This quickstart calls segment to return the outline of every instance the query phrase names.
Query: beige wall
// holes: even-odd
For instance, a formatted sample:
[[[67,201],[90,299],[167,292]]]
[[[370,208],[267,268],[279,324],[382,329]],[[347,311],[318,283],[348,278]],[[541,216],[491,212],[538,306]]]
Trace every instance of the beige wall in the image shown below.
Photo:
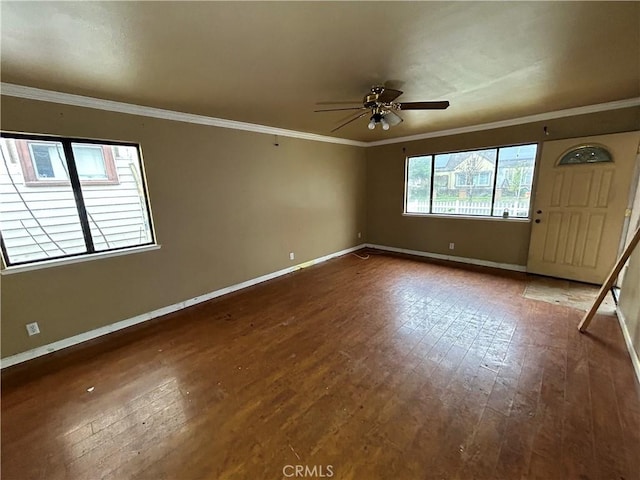
[[[624,275],[622,279],[619,303],[619,309],[626,324],[632,344],[639,359],[640,359],[640,245],[637,245],[629,260],[627,265],[623,270]],[[640,226],[640,184],[637,184],[634,201],[632,207],[632,213],[629,224],[629,228],[625,244],[628,245]],[[640,164],[636,165],[640,170]]]
[[[640,358],[640,245],[635,250],[630,259],[627,271],[626,272],[620,294],[619,304],[619,308],[622,313],[636,353]]]
[[[420,147],[407,146],[405,154],[402,144],[374,148],[368,152],[367,180],[368,214],[367,221],[368,243],[448,255],[453,255],[501,263],[518,264],[526,263],[529,233],[529,223],[521,221],[466,219],[443,217],[403,216],[405,161],[407,155],[431,152]],[[451,251],[447,248],[450,242],[455,242],[455,250]]]
[[[2,129],[9,130],[140,142],[143,150],[156,231],[161,250],[3,276],[1,300],[2,357],[5,357],[144,313],[367,241],[371,243],[519,265],[526,265],[530,228],[529,222],[408,217],[402,216],[405,156],[625,131],[640,128],[640,108],[548,121],[551,136],[544,137],[541,123],[371,148],[350,147],[281,137],[276,148],[273,136],[134,116],[2,96]],[[24,325],[38,320],[42,334],[28,338]],[[638,291],[626,293],[632,314],[638,303]],[[295,263],[288,260],[289,251],[297,253]],[[448,250],[449,241],[457,243],[454,253]]]
[[[403,216],[405,161],[406,156],[524,143],[532,143],[558,139],[635,130],[640,129],[640,107],[579,116],[504,128],[375,147],[367,149],[367,239],[369,243],[516,265],[526,265],[529,245],[530,222],[497,219],[493,220]],[[455,251],[447,249],[450,242],[455,242]],[[550,136],[545,136],[542,128],[547,125]]]
[[[162,246],[160,250],[2,276],[1,308],[2,353],[4,357],[100,327],[356,245],[364,241],[366,217],[366,172],[365,151],[361,148],[280,137],[276,148],[273,136],[13,98],[2,96],[1,127],[5,130],[140,142],[143,152],[157,239]],[[41,335],[27,337],[25,323],[39,321]],[[296,261],[289,261],[290,251],[296,252]]]

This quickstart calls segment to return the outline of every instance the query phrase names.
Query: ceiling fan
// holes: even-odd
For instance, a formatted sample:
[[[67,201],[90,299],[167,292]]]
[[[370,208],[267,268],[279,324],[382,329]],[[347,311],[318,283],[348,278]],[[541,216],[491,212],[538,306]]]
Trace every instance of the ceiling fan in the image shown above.
[[[402,110],[442,110],[448,108],[450,104],[446,101],[408,102],[398,102],[394,101],[404,92],[378,85],[372,87],[370,92],[365,95],[362,101],[362,106],[339,108],[332,108],[315,110],[314,112],[325,112],[351,110],[359,110],[359,112],[344,119],[335,128],[330,131],[333,132],[362,117],[371,114],[368,128],[372,130],[380,123],[382,129],[387,130],[392,126],[400,124],[403,120],[396,112]],[[320,104],[352,104],[361,103],[358,101],[351,102],[324,102]]]

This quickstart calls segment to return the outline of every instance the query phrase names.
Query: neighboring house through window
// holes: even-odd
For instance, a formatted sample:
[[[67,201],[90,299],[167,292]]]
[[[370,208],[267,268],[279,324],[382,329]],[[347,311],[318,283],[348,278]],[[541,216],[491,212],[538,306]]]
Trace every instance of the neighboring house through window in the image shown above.
[[[434,184],[436,187],[443,188],[448,188],[449,186],[449,176],[447,175],[440,175],[436,174]]]
[[[408,157],[406,161],[405,198],[405,214],[439,214],[473,216],[501,216],[525,218],[529,216],[531,190],[537,150],[537,144],[531,144],[478,150]]]
[[[456,173],[456,187],[467,186],[489,186],[491,182],[491,172],[485,171],[486,172],[472,173]]]
[[[29,154],[24,161],[27,162],[31,160],[33,169],[35,173],[33,181],[48,180],[60,180],[64,181],[68,179],[65,169],[63,167],[60,155],[55,144],[40,142],[28,142]]]
[[[5,266],[12,266],[53,259],[126,249],[155,243],[140,151],[137,144],[64,138],[50,136],[7,133],[2,132],[0,142],[0,243]]]
[[[59,184],[68,184],[70,179],[66,166],[64,149],[60,143],[32,140],[16,139],[15,144],[22,167],[26,185],[33,186]],[[73,143],[72,148],[79,179],[83,182],[90,182],[94,184],[118,184],[118,179],[111,146],[92,144],[83,144]]]

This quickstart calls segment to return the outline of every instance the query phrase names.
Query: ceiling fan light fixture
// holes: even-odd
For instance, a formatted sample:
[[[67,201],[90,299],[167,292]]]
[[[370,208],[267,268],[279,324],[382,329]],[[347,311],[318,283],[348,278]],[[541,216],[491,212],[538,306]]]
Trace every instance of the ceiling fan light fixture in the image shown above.
[[[370,92],[364,96],[361,106],[332,108],[315,110],[317,112],[329,112],[345,110],[355,110],[359,111],[346,119],[331,131],[331,133],[367,115],[371,112],[370,120],[367,126],[371,130],[375,130],[376,124],[380,123],[383,130],[388,131],[390,127],[399,125],[404,120],[395,112],[402,110],[443,110],[449,107],[449,101],[396,102],[396,100],[403,92],[395,89],[387,88],[381,85],[377,85],[372,87]],[[357,102],[336,102],[336,104],[345,103],[359,103]]]

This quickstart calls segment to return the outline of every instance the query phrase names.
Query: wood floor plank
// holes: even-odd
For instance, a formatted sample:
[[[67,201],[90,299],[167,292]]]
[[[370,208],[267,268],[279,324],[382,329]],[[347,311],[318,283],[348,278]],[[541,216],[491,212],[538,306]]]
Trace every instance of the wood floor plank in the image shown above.
[[[640,393],[616,319],[598,315],[586,335],[576,332],[581,311],[523,297],[526,275],[372,253],[367,261],[348,255],[2,371],[1,477],[6,480],[77,479],[253,479],[286,478],[284,467],[314,467],[315,479],[330,466],[335,479],[599,479],[634,480],[640,471]]]

